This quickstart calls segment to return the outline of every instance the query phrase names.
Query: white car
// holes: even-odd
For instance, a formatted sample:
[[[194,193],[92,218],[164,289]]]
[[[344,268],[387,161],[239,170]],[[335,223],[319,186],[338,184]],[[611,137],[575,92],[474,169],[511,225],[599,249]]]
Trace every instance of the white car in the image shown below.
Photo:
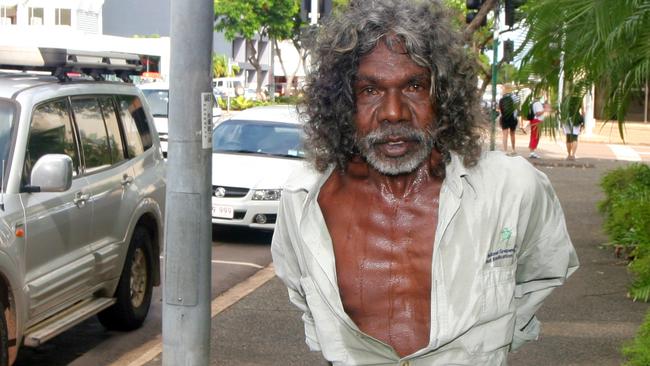
[[[267,106],[246,110],[220,123],[213,132],[212,179],[212,224],[232,225],[257,229],[274,230],[279,201],[284,183],[293,169],[304,164],[304,151],[302,146],[303,130],[294,106]]]
[[[155,126],[159,136],[161,149],[165,158],[167,157],[168,147],[168,137],[169,127],[168,123],[169,103],[169,83],[161,81],[159,82],[155,82],[145,83],[138,86],[142,91],[146,98],[154,118]],[[222,115],[222,111],[216,102],[213,105],[213,119],[216,120]]]

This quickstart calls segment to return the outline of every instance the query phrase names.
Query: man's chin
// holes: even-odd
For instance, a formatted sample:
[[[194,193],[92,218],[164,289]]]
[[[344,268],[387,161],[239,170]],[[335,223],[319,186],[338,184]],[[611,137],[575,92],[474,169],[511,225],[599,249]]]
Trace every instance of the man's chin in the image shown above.
[[[371,157],[366,159],[370,166],[379,172],[386,175],[395,176],[412,173],[414,171],[423,163],[424,159],[416,159],[413,157],[388,158],[384,157],[380,159]]]

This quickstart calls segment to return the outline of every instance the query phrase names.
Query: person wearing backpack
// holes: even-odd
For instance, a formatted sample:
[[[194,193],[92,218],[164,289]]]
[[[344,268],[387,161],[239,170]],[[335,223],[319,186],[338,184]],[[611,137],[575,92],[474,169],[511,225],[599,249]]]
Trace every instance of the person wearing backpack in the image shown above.
[[[503,150],[508,155],[512,156],[516,155],[515,146],[515,132],[517,127],[518,119],[515,100],[511,94],[505,94],[499,101],[498,105],[500,116],[500,123],[502,130],[503,146]],[[508,150],[508,136],[510,139],[512,150]]]
[[[533,102],[529,109],[527,117],[530,128],[529,150],[530,150],[529,158],[534,159],[541,158],[536,152],[539,143],[540,135],[540,131],[539,127],[544,117],[544,106],[541,101],[538,100]]]

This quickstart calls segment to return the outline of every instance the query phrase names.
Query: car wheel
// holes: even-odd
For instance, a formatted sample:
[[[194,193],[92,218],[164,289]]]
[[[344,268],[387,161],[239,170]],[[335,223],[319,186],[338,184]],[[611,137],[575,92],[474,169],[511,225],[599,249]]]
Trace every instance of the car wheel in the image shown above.
[[[9,362],[9,349],[8,332],[7,321],[3,310],[0,314],[0,366],[8,366]]]
[[[150,235],[144,227],[137,226],[134,231],[118,286],[115,293],[116,303],[98,314],[99,321],[106,329],[125,331],[136,329],[142,325],[147,315],[151,301],[153,282],[153,262]]]

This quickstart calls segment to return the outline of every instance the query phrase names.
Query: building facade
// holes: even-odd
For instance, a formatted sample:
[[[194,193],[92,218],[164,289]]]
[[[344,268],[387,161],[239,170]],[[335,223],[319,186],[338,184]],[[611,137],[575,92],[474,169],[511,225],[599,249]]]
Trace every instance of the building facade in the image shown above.
[[[140,0],[136,2],[131,0],[106,0],[103,6],[103,34],[126,37],[131,37],[135,35],[158,35],[164,37],[169,37],[171,20],[170,7],[170,0]],[[243,38],[238,37],[231,41],[226,39],[223,33],[215,32],[213,38],[213,52],[217,54],[225,54],[234,64],[238,65],[241,71],[239,75],[246,88],[256,88],[258,77],[263,80],[262,86],[266,86],[270,82],[271,56],[271,49],[269,40],[256,38],[253,42],[257,50],[261,53],[260,64],[262,70],[260,76],[248,60],[250,53]],[[130,10],[124,13],[125,8]]]
[[[49,29],[59,29],[69,32],[77,32],[87,34],[102,34],[102,6],[105,0],[0,0],[0,27],[7,31],[12,30],[16,31],[41,27]]]

